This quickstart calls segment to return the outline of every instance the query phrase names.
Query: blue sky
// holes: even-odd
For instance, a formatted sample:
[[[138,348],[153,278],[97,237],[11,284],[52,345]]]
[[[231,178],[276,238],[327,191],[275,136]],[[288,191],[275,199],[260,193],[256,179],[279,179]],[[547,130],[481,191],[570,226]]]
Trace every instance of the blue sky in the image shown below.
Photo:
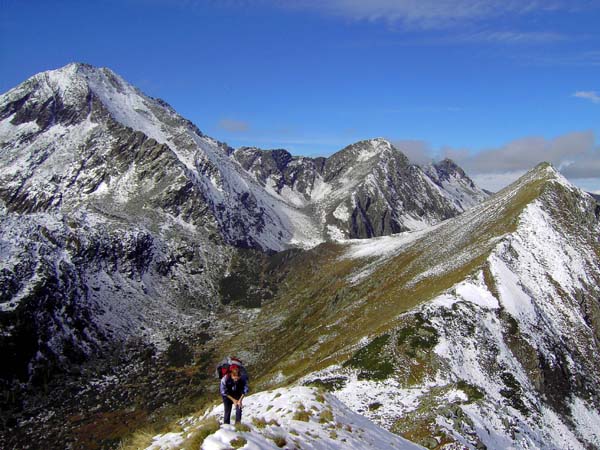
[[[326,156],[357,140],[380,136],[392,140],[417,163],[452,156],[481,186],[496,190],[542,160],[552,161],[571,180],[588,191],[600,191],[600,0],[367,0],[122,0],[72,1],[0,0],[0,91],[4,92],[37,72],[57,68],[75,60],[110,68],[149,95],[162,98],[206,133],[235,147],[243,145],[287,149],[296,155]]]

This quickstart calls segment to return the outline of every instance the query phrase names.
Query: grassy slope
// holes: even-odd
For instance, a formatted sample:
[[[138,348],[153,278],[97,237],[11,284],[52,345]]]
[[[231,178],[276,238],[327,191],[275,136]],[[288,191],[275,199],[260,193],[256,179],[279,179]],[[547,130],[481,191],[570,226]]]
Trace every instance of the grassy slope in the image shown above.
[[[480,269],[485,269],[486,259],[501,237],[515,229],[522,210],[542,193],[554,175],[547,170],[547,165],[540,165],[525,177],[481,205],[459,217],[448,221],[405,247],[394,257],[379,262],[376,258],[354,259],[343,258],[347,247],[341,244],[324,244],[308,252],[299,254],[288,263],[284,277],[274,298],[264,305],[255,320],[245,326],[225,344],[223,351],[248,354],[258,357],[260,364],[252,367],[255,383],[266,387],[278,379],[288,383],[308,373],[336,363],[343,363],[351,357],[362,338],[380,335],[402,324],[400,315],[433,298]],[[370,267],[373,273],[352,286],[349,280],[350,276]]]

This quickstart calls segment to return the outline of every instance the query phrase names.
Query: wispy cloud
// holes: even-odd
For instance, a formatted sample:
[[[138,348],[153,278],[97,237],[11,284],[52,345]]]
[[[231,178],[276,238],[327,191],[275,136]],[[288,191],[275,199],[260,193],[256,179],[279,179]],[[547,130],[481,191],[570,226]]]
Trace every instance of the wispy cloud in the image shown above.
[[[353,20],[394,22],[411,29],[430,29],[450,27],[489,18],[504,16],[508,14],[521,15],[544,11],[573,10],[572,4],[564,0],[550,0],[546,1],[534,0],[396,0],[297,0],[293,2],[284,2],[280,0],[274,3],[297,9],[311,9],[327,14],[340,16]]]
[[[585,99],[590,101],[594,103],[600,103],[600,93],[596,91],[578,91],[573,94],[574,97]]]
[[[401,113],[428,113],[426,114],[435,113],[458,113],[464,111],[464,108],[457,106],[445,106],[439,105],[437,106],[433,105],[431,106],[412,106],[400,107],[386,108],[373,110],[373,112],[378,113],[390,114]],[[364,111],[364,107],[362,110]]]
[[[313,11],[319,13],[357,21],[382,21],[396,24],[408,29],[435,29],[459,26],[466,23],[511,15],[522,16],[535,13],[557,11],[574,12],[584,10],[597,4],[597,0],[579,0],[575,2],[568,0],[293,0],[168,0],[171,2],[188,7],[199,3],[206,2],[221,6],[238,8],[243,7],[274,6],[291,10]]]
[[[463,150],[456,152],[452,149],[445,149],[444,153],[448,156],[458,160],[468,169],[474,173],[502,173],[527,170],[543,161],[548,161],[561,168],[566,175],[578,178],[597,176],[598,172],[597,165],[600,161],[600,150],[596,145],[595,134],[591,131],[569,133],[552,139],[540,137],[526,137],[512,141],[499,148],[488,149],[475,153],[465,154]]]
[[[421,140],[410,140],[390,139],[392,144],[409,158],[411,162],[421,165],[425,165],[431,163],[436,157],[435,151],[428,142]]]
[[[525,169],[524,170],[516,171],[501,173],[486,173],[470,175],[473,181],[479,186],[492,192],[497,192],[515,181],[526,173]]]
[[[521,55],[515,56],[516,61],[528,66],[568,67],[596,67],[600,66],[600,51],[596,50],[588,50],[569,54],[563,53],[559,53],[547,55],[527,55],[524,57]]]
[[[448,39],[450,43],[471,43],[478,44],[485,43],[509,45],[527,45],[550,44],[569,41],[571,38],[563,34],[554,32],[524,31],[483,31],[470,34],[463,34],[450,37]]]
[[[227,118],[222,118],[218,123],[219,128],[229,132],[237,133],[241,133],[246,132],[250,130],[250,126],[248,122],[244,121]]]

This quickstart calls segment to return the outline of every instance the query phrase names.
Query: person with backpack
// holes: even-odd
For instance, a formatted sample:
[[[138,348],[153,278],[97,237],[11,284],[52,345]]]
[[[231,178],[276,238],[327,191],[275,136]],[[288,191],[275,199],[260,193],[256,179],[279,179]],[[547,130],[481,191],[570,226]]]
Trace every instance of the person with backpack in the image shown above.
[[[227,374],[221,378],[220,387],[220,392],[223,399],[224,409],[224,424],[230,424],[230,418],[233,405],[236,405],[236,412],[235,423],[241,423],[242,411],[243,406],[242,403],[244,396],[248,393],[249,389],[247,377],[242,376],[239,365],[231,365]]]

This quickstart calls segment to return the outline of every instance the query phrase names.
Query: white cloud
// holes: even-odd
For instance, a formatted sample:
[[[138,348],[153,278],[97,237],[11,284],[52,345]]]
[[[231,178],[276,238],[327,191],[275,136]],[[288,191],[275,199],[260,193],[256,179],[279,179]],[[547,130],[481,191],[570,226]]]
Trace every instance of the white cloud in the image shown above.
[[[552,32],[526,31],[513,31],[486,31],[469,34],[458,35],[447,39],[449,43],[453,43],[478,44],[483,43],[513,45],[536,44],[549,44],[571,40],[570,37],[560,33]]]
[[[572,51],[568,53],[562,52],[551,54],[529,54],[525,57],[516,55],[514,58],[522,64],[529,66],[540,66],[577,67],[595,67],[600,66],[600,51],[596,50],[587,50],[585,51]]]
[[[393,141],[398,148],[406,153],[414,163],[423,164],[435,159],[449,158],[455,161],[480,186],[495,192],[510,183],[538,164],[545,161],[553,164],[561,173],[575,184],[589,191],[600,190],[600,148],[592,131],[571,132],[552,139],[540,137],[527,137],[514,140],[500,147],[475,151],[465,148],[443,147],[437,151],[424,141]]]
[[[600,103],[600,94],[596,91],[578,91],[573,94],[574,98],[575,97],[584,99],[592,101],[594,103]]]
[[[593,194],[600,195],[600,181],[598,177],[594,178],[584,178],[570,179],[574,184],[580,188],[585,191]]]
[[[524,175],[527,171],[511,171],[513,172],[499,173],[491,173],[477,174],[470,176],[475,183],[479,186],[492,192],[497,192]]]
[[[593,131],[573,132],[551,139],[540,137],[527,137],[514,140],[499,148],[487,149],[474,153],[454,155],[454,149],[446,149],[445,153],[450,157],[456,158],[457,162],[461,161],[465,168],[475,173],[503,173],[522,170],[527,170],[543,161],[548,161],[558,167],[569,161],[595,160],[600,159],[600,153],[595,146],[595,137]],[[594,173],[593,169],[588,171],[588,176]],[[586,168],[580,167],[581,172]]]
[[[598,157],[599,151],[596,151],[596,155],[591,154],[574,161],[567,161],[558,168],[563,174],[569,178],[578,178],[582,179],[589,178],[595,178],[596,180],[600,180],[600,157]]]

